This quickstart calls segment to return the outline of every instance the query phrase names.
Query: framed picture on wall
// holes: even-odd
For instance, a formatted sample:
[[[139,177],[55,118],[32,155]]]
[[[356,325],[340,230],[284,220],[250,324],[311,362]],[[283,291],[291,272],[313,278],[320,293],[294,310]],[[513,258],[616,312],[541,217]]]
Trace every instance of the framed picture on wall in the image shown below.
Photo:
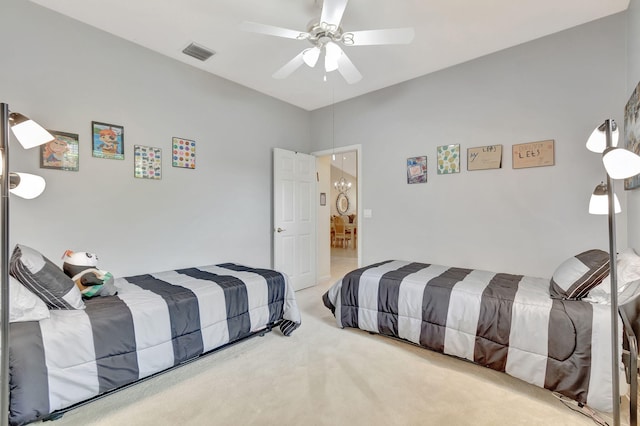
[[[471,171],[478,170],[498,169],[502,167],[502,145],[490,145],[488,146],[476,147],[467,149],[467,170]]]
[[[52,141],[40,146],[40,167],[45,168],[69,171],[79,171],[79,138],[78,134],[57,131],[51,130],[47,130],[56,138]]]
[[[124,130],[123,126],[93,121],[92,122],[92,156],[100,158],[123,160],[124,158]]]
[[[195,141],[176,137],[172,137],[172,167],[195,169],[196,151],[196,145]]]
[[[639,117],[640,113],[640,84],[639,82],[625,106],[624,117],[624,134],[625,148],[635,153],[640,155],[640,121]],[[625,191],[640,187],[640,175],[625,179],[624,184]]]
[[[420,156],[414,157],[407,158],[407,184],[426,183],[427,181],[427,156]]]
[[[451,145],[437,146],[437,174],[443,174],[460,173],[460,144],[453,144]]]
[[[555,164],[554,151],[554,140],[547,140],[520,144],[514,144],[512,147],[512,168],[515,169],[535,167],[552,166]]]
[[[160,180],[162,175],[162,157],[160,148],[144,146],[134,145],[134,177],[138,178]]]

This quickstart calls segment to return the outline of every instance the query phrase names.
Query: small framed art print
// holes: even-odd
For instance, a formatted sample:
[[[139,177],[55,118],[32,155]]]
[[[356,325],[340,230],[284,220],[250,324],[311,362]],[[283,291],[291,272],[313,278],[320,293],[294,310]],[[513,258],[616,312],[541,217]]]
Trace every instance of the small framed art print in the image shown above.
[[[134,177],[138,178],[160,180],[162,175],[162,161],[161,150],[160,148],[144,146],[134,145]]]
[[[514,144],[512,147],[512,168],[515,169],[535,167],[552,166],[555,164],[554,153],[554,140],[546,140],[520,144]]]
[[[460,144],[450,144],[452,145],[437,146],[437,174],[443,174],[460,173]]]
[[[71,171],[79,171],[79,138],[78,134],[49,130],[55,139],[47,143],[40,146],[40,167],[44,168]]]
[[[123,126],[116,125],[92,121],[92,156],[100,158],[123,160],[124,158],[124,130]]]
[[[411,157],[407,159],[407,184],[426,183],[427,181],[427,156],[420,156],[416,157]]]
[[[195,169],[196,151],[196,145],[195,141],[177,137],[173,137],[172,142],[172,166],[175,167]]]
[[[467,170],[471,171],[478,170],[498,169],[502,167],[502,145],[490,145],[488,146],[476,147],[467,149]]]

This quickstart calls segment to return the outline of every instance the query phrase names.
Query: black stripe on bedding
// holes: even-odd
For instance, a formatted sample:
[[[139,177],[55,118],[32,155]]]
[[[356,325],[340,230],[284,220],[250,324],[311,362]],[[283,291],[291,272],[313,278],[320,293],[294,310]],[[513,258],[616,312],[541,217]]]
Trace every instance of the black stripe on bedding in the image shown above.
[[[398,303],[400,286],[404,278],[410,275],[430,266],[429,264],[419,263],[411,263],[396,270],[385,273],[380,279],[378,291],[378,329],[380,334],[390,335],[398,338]]]
[[[591,346],[593,315],[593,309],[590,304],[577,301],[554,299],[550,314],[549,325],[548,355],[544,387],[560,393],[581,403],[587,403],[588,392],[590,379],[591,351]],[[571,362],[572,368],[566,368],[567,356],[571,356]],[[558,324],[562,324],[565,330],[558,330]],[[573,341],[567,337],[574,335]],[[577,335],[575,327],[580,329]]]
[[[498,273],[491,280],[483,292],[476,334],[474,352],[474,362],[493,369],[504,372],[508,355],[513,303],[518,288],[518,284],[522,279],[522,275],[515,275]]]
[[[184,287],[167,283],[148,274],[125,278],[127,281],[162,297],[166,303],[169,311],[174,355],[174,366],[201,354],[204,349],[200,327],[199,307],[197,297],[192,291]]]
[[[220,275],[195,268],[188,268],[175,271],[177,272],[197,279],[206,280],[216,283],[223,289],[226,307],[228,332],[230,341],[234,341],[250,334],[251,326],[249,311],[248,293],[245,284],[238,278],[228,275]]]
[[[340,298],[342,302],[341,313],[341,323],[343,327],[353,327],[358,328],[358,296],[360,279],[363,273],[369,269],[375,268],[393,261],[388,260],[351,271],[344,276],[342,280],[341,290],[341,294]]]
[[[281,273],[274,270],[267,269],[253,268],[241,265],[230,263],[217,265],[217,266],[231,270],[241,272],[248,272],[255,273],[262,276],[266,280],[268,291],[269,322],[273,323],[279,320],[283,317],[283,311],[285,296],[285,281],[284,277]]]
[[[423,293],[422,310],[422,318],[420,338],[420,345],[440,352],[444,352],[445,335],[448,311],[451,292],[453,288],[458,282],[463,280],[472,270],[460,268],[450,268],[438,276],[432,279],[426,285]]]
[[[322,297],[323,303],[325,306],[326,307],[331,310],[332,313],[335,317],[335,306],[331,301],[329,296],[329,292],[328,291],[324,293]]]
[[[85,312],[88,316],[92,330],[100,393],[102,393],[134,381],[139,378],[139,373],[134,324],[131,312],[125,303],[117,297],[96,297],[85,301],[86,308]]]
[[[33,415],[40,417],[50,413],[49,398],[48,376],[41,330],[38,322],[34,321],[18,322],[9,324],[9,339],[11,344],[9,348],[10,366],[10,406],[9,421],[11,425],[28,423],[35,420]],[[30,356],[15,356],[14,353],[28,353]],[[9,389],[3,389],[3,393]]]

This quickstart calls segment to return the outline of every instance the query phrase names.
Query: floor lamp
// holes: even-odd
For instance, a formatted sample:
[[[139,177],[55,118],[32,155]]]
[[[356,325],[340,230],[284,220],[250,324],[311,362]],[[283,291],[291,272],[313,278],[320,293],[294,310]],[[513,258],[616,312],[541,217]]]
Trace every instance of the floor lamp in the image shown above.
[[[590,201],[589,212],[593,214],[608,214],[608,223],[610,267],[611,305],[611,345],[612,367],[612,397],[614,426],[620,426],[619,366],[620,358],[618,336],[618,310],[617,261],[615,214],[621,211],[619,202],[615,194],[614,179],[621,179],[628,178],[640,173],[640,157],[624,148],[617,148],[619,129],[614,120],[608,119],[594,130],[587,143],[587,148],[592,151],[603,155],[603,162],[607,175],[607,184],[602,183],[596,187]]]
[[[44,191],[45,185],[44,179],[38,176],[24,173],[15,173],[9,172],[9,128],[11,128],[15,136],[25,149],[41,145],[54,139],[52,135],[36,123],[19,113],[11,113],[7,104],[0,103],[0,154],[1,158],[0,181],[0,193],[1,199],[0,210],[2,215],[0,225],[0,308],[1,316],[0,320],[1,328],[0,361],[0,425],[4,426],[8,425],[9,409],[9,271],[9,191],[24,198],[34,198]]]

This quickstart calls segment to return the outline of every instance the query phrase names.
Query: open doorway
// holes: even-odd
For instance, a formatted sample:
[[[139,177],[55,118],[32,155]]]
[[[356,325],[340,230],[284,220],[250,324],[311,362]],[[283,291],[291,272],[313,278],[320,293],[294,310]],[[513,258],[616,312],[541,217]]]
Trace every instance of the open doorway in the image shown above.
[[[361,171],[360,167],[361,149],[360,144],[333,150],[314,153],[317,159],[319,205],[316,216],[317,220],[317,228],[318,256],[317,261],[318,283],[333,282],[360,265],[362,225],[361,214]]]
[[[352,151],[338,153],[334,156],[330,156],[331,160],[330,175],[330,243],[330,253],[331,273],[332,277],[357,268],[358,262],[357,248],[358,200],[357,183],[358,179],[357,168],[357,151]]]

